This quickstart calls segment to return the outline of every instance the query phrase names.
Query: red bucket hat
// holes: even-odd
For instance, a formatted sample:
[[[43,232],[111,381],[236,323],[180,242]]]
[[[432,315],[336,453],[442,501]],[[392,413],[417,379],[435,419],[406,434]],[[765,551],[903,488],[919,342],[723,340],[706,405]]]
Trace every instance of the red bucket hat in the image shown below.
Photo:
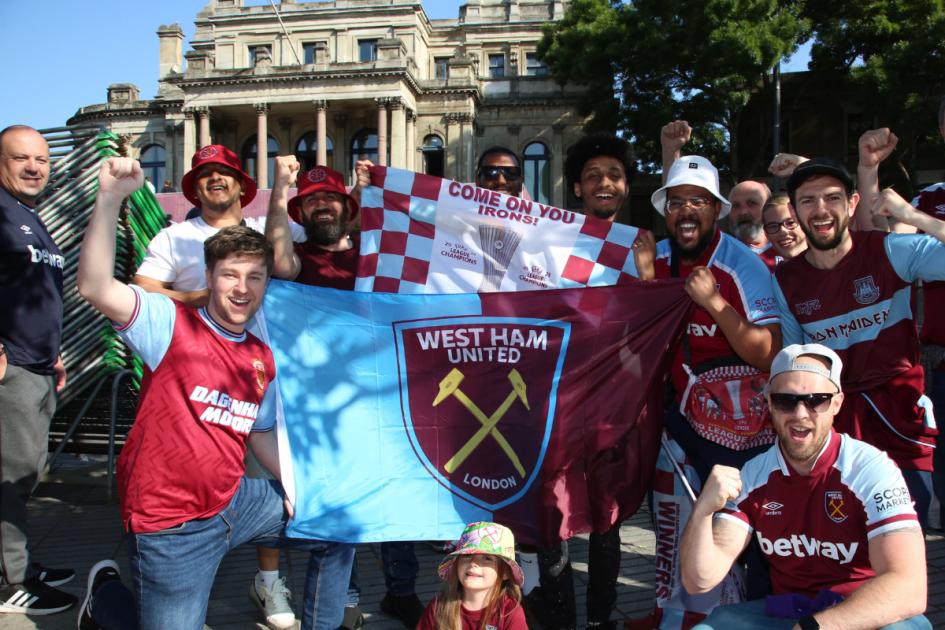
[[[322,191],[333,192],[341,195],[346,198],[350,214],[349,220],[353,221],[357,217],[359,210],[359,203],[347,192],[341,173],[324,166],[317,166],[299,176],[296,195],[288,203],[288,215],[297,223],[301,223],[301,203],[303,198],[316,192]]]
[[[256,183],[248,174],[243,171],[237,155],[231,150],[221,145],[209,145],[202,148],[193,155],[191,169],[184,175],[181,182],[181,188],[185,198],[199,208],[200,203],[195,193],[194,180],[196,171],[205,164],[219,164],[227,167],[238,173],[242,181],[242,193],[240,198],[241,204],[244,208],[255,198],[257,191]]]

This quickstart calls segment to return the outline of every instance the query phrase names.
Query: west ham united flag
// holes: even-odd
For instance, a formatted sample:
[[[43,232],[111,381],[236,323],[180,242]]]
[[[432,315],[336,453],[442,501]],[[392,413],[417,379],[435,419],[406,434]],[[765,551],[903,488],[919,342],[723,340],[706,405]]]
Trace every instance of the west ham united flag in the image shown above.
[[[639,232],[637,228],[600,219],[462,183],[393,168],[372,167],[371,186],[362,191],[361,246],[356,290],[407,293],[451,293],[513,291],[616,285],[638,277],[632,246]]]
[[[290,536],[356,542],[453,539],[467,522],[490,519],[511,527],[521,542],[546,545],[581,532],[604,531],[636,510],[648,485],[659,444],[662,381],[691,307],[681,281],[631,283],[614,287],[487,294],[411,295],[338,291],[273,280],[267,293],[261,324],[275,355],[284,420],[282,440],[283,482],[296,508],[288,529]]]

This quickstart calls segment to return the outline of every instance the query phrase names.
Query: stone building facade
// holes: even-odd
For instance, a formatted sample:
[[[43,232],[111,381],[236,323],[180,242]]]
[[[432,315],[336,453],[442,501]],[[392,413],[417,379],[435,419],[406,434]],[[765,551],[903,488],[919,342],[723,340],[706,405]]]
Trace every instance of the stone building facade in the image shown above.
[[[307,169],[319,162],[350,175],[354,161],[363,155],[378,163],[472,182],[478,153],[493,145],[505,145],[522,155],[530,195],[562,207],[567,204],[563,164],[567,149],[580,137],[584,120],[574,109],[581,87],[556,84],[536,55],[542,24],[562,18],[568,0],[468,0],[455,19],[429,20],[419,0],[332,0],[316,2],[280,1],[278,16],[271,6],[244,6],[243,0],[211,0],[196,18],[191,50],[184,53],[184,33],[178,24],[160,27],[159,89],[155,99],[143,100],[133,84],[114,84],[108,88],[108,102],[80,108],[69,124],[99,124],[128,137],[158,191],[166,178],[176,187],[198,146],[219,142],[234,149],[262,188],[269,187],[274,155],[296,153]]]

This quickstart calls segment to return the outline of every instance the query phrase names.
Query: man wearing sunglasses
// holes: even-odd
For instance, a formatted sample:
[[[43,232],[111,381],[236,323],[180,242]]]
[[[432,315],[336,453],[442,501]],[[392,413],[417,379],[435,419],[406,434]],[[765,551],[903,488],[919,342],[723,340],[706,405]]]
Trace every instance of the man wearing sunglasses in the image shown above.
[[[750,628],[795,629],[880,627],[884,629],[932,628],[924,615],[927,588],[924,541],[904,478],[895,464],[882,450],[833,430],[833,422],[844,400],[841,384],[842,361],[836,353],[821,344],[788,345],[773,360],[766,394],[778,443],[739,469],[715,465],[694,507],[682,541],[682,582],[689,593],[703,593],[718,584],[754,534],[769,562],[774,595],[766,599],[719,607],[693,630]]]
[[[886,451],[902,470],[914,501],[921,525],[926,526],[931,495],[931,475],[936,429],[931,400],[924,394],[924,372],[919,360],[919,345],[911,301],[913,281],[945,280],[945,250],[930,216],[914,211],[891,190],[881,194],[872,213],[893,216],[903,223],[926,229],[937,236],[851,231],[848,227],[860,202],[849,173],[841,162],[820,156],[800,164],[788,180],[787,189],[800,226],[807,237],[808,250],[775,270],[774,292],[781,315],[785,344],[817,341],[835,350],[844,360],[843,384],[849,396],[836,418],[837,429]]]
[[[521,165],[517,155],[509,149],[502,147],[496,146],[488,149],[481,155],[478,163],[476,175],[476,186],[517,197],[522,196],[523,176]]]

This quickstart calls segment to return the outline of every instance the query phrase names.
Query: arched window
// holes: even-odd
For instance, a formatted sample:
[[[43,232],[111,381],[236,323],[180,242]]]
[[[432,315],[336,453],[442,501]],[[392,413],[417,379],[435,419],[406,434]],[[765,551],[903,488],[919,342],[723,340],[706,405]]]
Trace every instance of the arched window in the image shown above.
[[[366,159],[370,160],[376,164],[378,163],[378,139],[376,129],[369,128],[362,130],[355,135],[351,143],[351,168],[353,169],[357,160]],[[390,155],[388,146],[388,164]]]
[[[438,135],[430,134],[423,139],[422,152],[424,159],[424,173],[442,178],[444,175],[444,145],[443,141]]]
[[[294,154],[299,161],[303,171],[308,170],[317,165],[317,135],[315,131],[311,131],[306,133],[301,137],[296,145]],[[333,163],[333,143],[330,137],[326,137],[326,158],[327,164],[322,165],[332,167]]]
[[[523,152],[524,164],[525,186],[532,198],[540,203],[550,203],[551,175],[550,163],[551,155],[545,145],[540,142],[535,142],[528,145]]]
[[[159,145],[153,144],[144,148],[141,152],[139,159],[144,175],[149,178],[156,191],[161,191],[164,186],[166,157],[166,153],[165,148]]]
[[[254,135],[245,142],[242,149],[241,156],[244,170],[255,180],[257,175],[256,165],[257,149],[256,136]],[[279,143],[270,135],[267,142],[268,157],[267,164],[267,172],[271,178],[275,170],[274,162],[279,150]]]

